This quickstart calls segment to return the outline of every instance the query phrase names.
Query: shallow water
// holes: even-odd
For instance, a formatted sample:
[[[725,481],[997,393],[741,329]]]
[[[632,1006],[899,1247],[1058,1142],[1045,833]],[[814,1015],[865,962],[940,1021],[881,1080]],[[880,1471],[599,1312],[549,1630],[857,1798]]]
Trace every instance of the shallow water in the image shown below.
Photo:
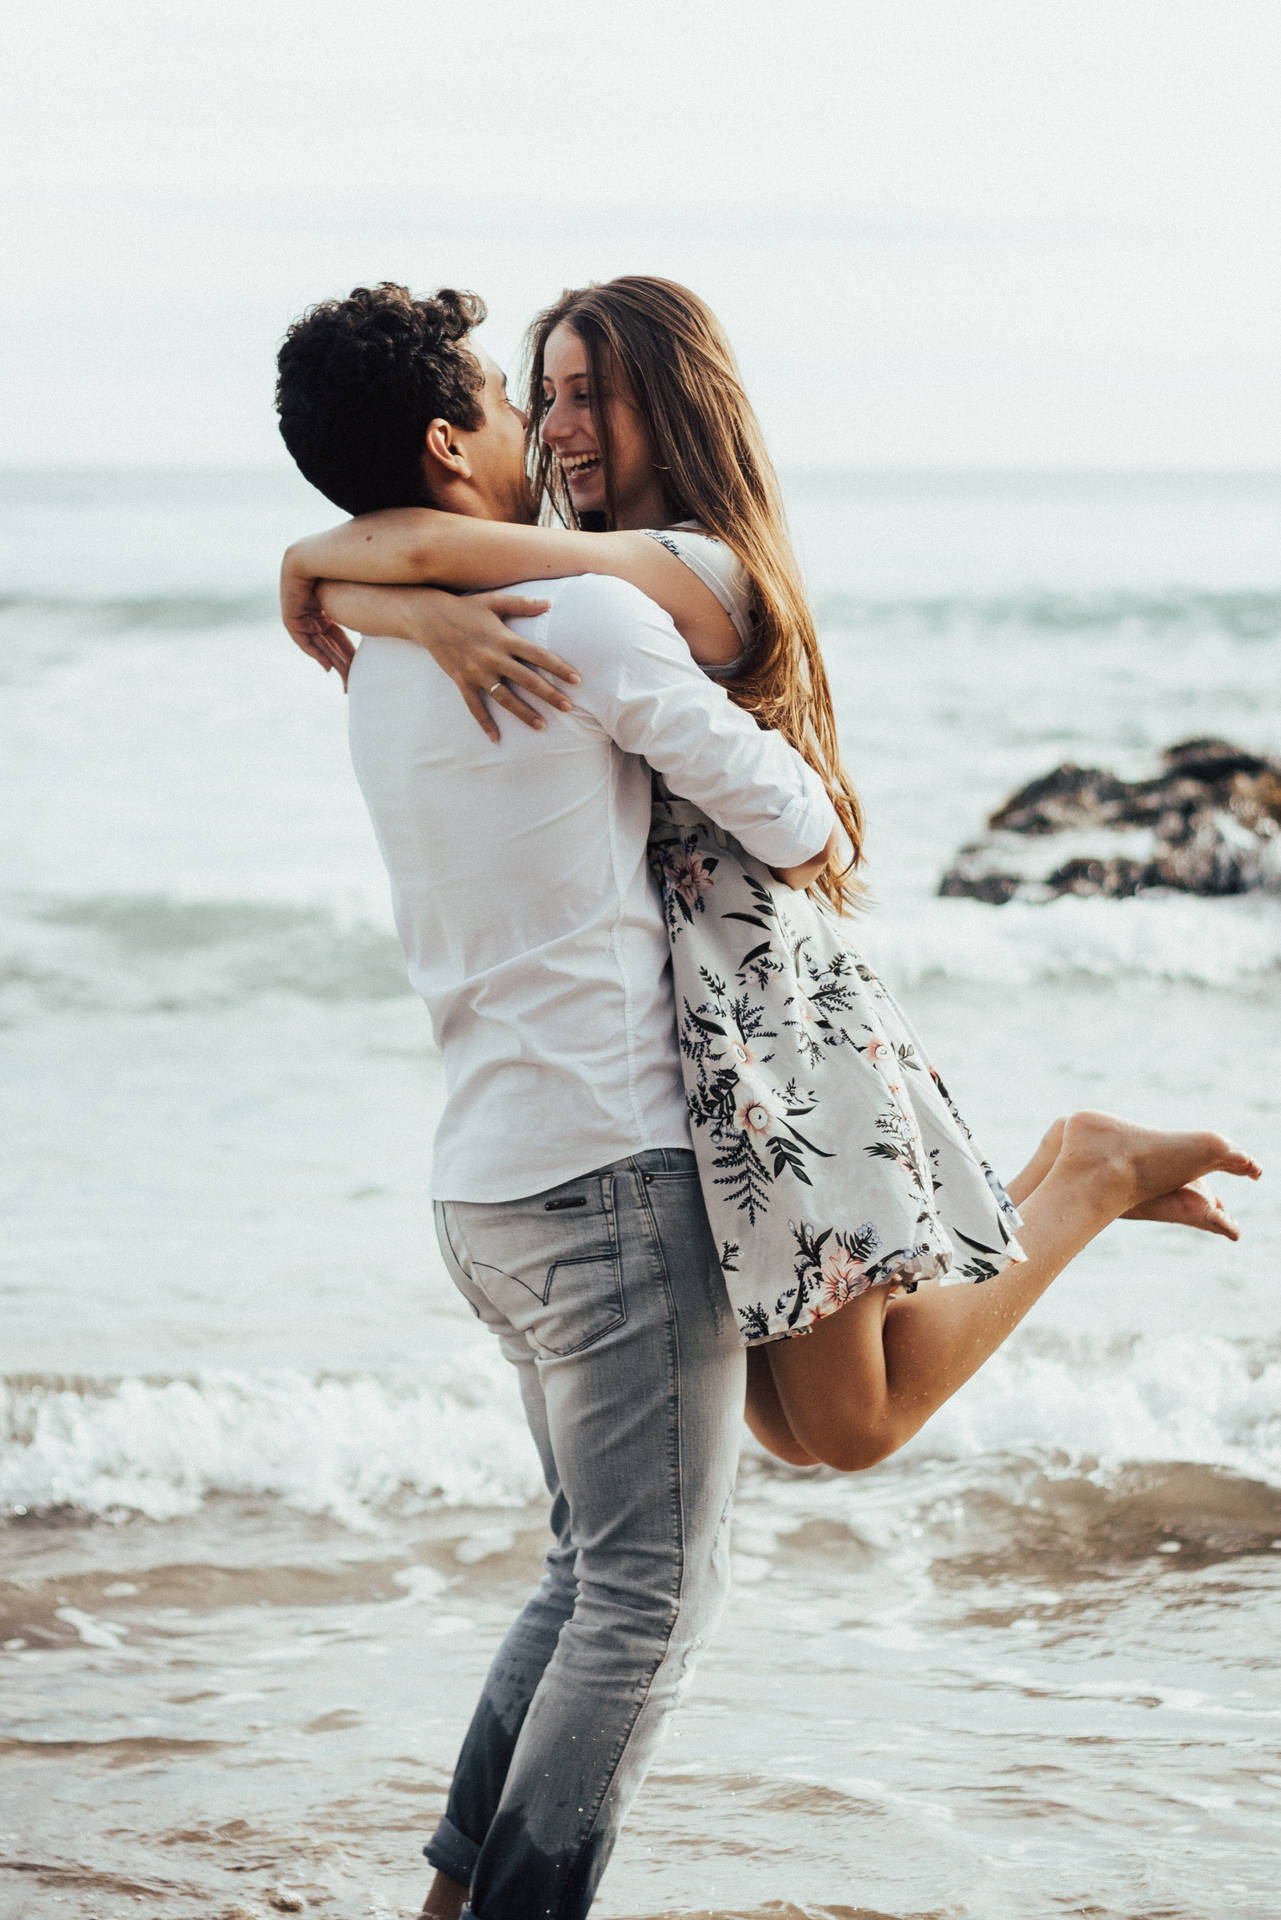
[[[285,537],[333,516],[288,479],[84,477],[6,483],[4,733],[14,801],[0,816],[0,1126],[4,1127],[0,1451],[0,1915],[269,1915],[292,1897],[331,1915],[412,1913],[457,1742],[490,1650],[534,1573],[543,1525],[535,1465],[506,1373],[439,1269],[422,1182],[440,1070],[390,934],[381,873],[345,760],[339,693],[273,629],[264,590]],[[1004,1350],[894,1462],[853,1480],[781,1469],[746,1449],[729,1614],[623,1836],[596,1908],[602,1916],[1006,1920],[1089,1914],[1140,1920],[1263,1920],[1275,1910],[1275,1813],[1281,1782],[1281,1287],[1281,1230],[1266,1184],[1239,1196],[1241,1247],[1168,1228],[1119,1226],[1062,1278]],[[1131,767],[1180,734],[1219,731],[1279,751],[1277,481],[874,481],[827,478],[791,490],[837,687],[844,739],[872,816],[875,893],[864,945],[904,998],[987,1151],[1008,1170],[1057,1111],[1087,1103],[1224,1128],[1281,1165],[1281,901],[1159,899],[997,909],[932,897],[945,860],[1011,786],[1062,758]]]

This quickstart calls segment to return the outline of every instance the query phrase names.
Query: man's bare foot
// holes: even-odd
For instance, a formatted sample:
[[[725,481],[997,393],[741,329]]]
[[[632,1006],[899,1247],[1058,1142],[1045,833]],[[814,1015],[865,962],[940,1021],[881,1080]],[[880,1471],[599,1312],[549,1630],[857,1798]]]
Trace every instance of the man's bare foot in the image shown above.
[[[1255,1179],[1262,1173],[1258,1163],[1221,1136],[1210,1132],[1178,1132],[1146,1128],[1108,1114],[1085,1112],[1073,1115],[1065,1126],[1058,1166],[1065,1172],[1069,1165],[1095,1181],[1120,1216],[1168,1199],[1204,1176],[1217,1172]]]
[[[1240,1238],[1240,1227],[1226,1211],[1222,1201],[1199,1180],[1171,1193],[1132,1209],[1122,1217],[1129,1219],[1168,1222],[1218,1234],[1235,1241]]]
[[[468,1889],[437,1870],[417,1920],[458,1920],[467,1901]]]

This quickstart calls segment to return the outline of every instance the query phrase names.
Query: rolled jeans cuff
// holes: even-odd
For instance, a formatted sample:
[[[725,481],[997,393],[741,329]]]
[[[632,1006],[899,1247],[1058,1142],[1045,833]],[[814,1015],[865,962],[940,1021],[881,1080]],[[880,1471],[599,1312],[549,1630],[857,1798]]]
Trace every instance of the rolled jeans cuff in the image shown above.
[[[481,1845],[469,1838],[446,1817],[442,1817],[437,1829],[423,1851],[430,1865],[464,1887],[470,1886]]]

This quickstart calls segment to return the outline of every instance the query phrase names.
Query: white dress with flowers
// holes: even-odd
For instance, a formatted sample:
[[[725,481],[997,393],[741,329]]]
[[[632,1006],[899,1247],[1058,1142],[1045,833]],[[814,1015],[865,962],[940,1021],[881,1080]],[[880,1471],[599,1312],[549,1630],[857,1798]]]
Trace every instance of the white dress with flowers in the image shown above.
[[[671,947],[681,1058],[701,1186],[742,1339],[751,1345],[798,1334],[875,1284],[910,1293],[923,1281],[983,1281],[1025,1257],[1015,1236],[1019,1218],[891,995],[851,946],[851,927],[820,899],[785,887],[695,806],[656,784],[649,857],[662,891]],[[748,640],[747,579],[736,557],[711,537],[683,527],[651,535],[695,568]]]

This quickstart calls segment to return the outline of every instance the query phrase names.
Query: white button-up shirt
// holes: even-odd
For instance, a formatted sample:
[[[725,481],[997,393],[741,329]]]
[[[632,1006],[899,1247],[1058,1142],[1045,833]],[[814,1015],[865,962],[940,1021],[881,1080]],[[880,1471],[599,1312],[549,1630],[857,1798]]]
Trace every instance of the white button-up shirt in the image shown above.
[[[512,627],[570,660],[583,677],[572,713],[548,715],[542,734],[508,718],[500,745],[489,742],[464,711],[452,683],[426,652],[403,639],[364,637],[349,676],[349,735],[354,764],[390,878],[394,911],[413,986],[426,1002],[444,1062],[447,1097],[435,1140],[432,1192],[437,1199],[492,1202],[524,1197],[649,1147],[690,1145],[678,1052],[667,939],[658,892],[645,863],[653,768],[768,865],[800,865],[825,845],[836,819],[820,779],[779,735],[760,730],[694,662],[667,615],[632,585],[612,578],[581,576],[513,588],[552,599],[549,611]]]

